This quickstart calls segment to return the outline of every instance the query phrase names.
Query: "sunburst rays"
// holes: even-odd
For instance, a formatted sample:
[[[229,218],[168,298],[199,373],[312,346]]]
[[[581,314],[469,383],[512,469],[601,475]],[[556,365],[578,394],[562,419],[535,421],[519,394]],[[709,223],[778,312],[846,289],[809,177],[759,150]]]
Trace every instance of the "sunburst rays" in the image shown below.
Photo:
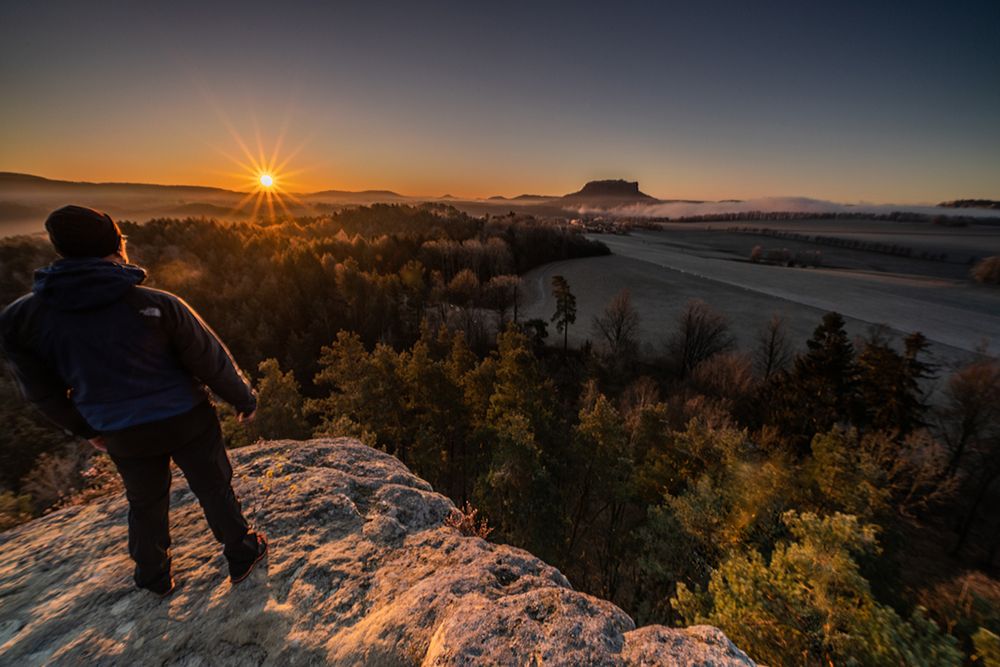
[[[264,217],[272,223],[282,216],[293,218],[295,214],[290,206],[298,208],[299,214],[313,212],[313,206],[296,195],[296,177],[304,172],[304,168],[288,168],[308,142],[303,142],[290,151],[283,152],[288,126],[287,116],[281,126],[270,152],[265,151],[259,124],[254,120],[254,146],[249,144],[225,115],[217,108],[219,115],[239,151],[237,155],[219,148],[215,149],[238,170],[224,173],[230,179],[238,179],[241,184],[240,189],[247,192],[229,212],[230,216],[245,215],[248,207],[250,220],[258,220]]]
[[[285,132],[283,127],[269,155],[265,153],[259,130],[255,129],[256,153],[254,153],[243,139],[234,129],[230,128],[230,132],[242,154],[242,159],[226,154],[227,158],[238,168],[238,172],[229,174],[244,181],[248,192],[232,209],[232,214],[243,213],[248,206],[252,206],[250,216],[251,220],[257,220],[265,209],[267,218],[271,221],[276,221],[280,212],[291,219],[294,215],[288,204],[292,204],[304,209],[311,209],[310,205],[293,193],[296,176],[302,173],[303,169],[288,169],[289,165],[301,150],[302,145],[282,157],[281,153]]]

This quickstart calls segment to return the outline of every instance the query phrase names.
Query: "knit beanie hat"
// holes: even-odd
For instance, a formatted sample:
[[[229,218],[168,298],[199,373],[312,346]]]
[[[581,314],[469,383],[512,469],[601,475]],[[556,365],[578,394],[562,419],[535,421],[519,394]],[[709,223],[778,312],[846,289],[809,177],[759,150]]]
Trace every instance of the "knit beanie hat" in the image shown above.
[[[66,258],[95,257],[105,257],[116,253],[121,247],[122,235],[118,226],[109,215],[86,207],[69,205],[52,212],[44,223],[52,243],[59,254]]]

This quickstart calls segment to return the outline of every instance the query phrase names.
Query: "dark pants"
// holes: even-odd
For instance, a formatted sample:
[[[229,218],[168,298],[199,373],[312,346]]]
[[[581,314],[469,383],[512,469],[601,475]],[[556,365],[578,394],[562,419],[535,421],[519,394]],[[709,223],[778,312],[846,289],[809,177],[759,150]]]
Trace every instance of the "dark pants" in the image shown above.
[[[225,449],[220,426],[214,408],[207,402],[182,415],[105,434],[108,451],[124,482],[129,506],[129,552],[135,563],[135,584],[141,587],[152,586],[170,576],[169,493],[171,482],[170,459],[180,468],[201,505],[214,538],[224,545],[224,555],[231,561],[253,560],[257,553],[257,542],[249,529],[231,485],[232,469]]]

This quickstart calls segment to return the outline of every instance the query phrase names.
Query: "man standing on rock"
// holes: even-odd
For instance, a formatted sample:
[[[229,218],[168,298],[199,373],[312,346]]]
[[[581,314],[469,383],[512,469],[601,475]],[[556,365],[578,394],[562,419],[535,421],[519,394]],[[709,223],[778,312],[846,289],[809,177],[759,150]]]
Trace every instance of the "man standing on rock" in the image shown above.
[[[67,206],[52,213],[44,225],[61,259],[35,272],[34,290],[0,312],[0,342],[23,395],[59,426],[109,454],[123,479],[129,504],[129,552],[135,563],[135,585],[165,597],[173,591],[168,514],[171,458],[182,471],[200,503],[215,538],[223,544],[232,583],[244,580],[268,552],[264,534],[250,530],[231,485],[232,470],[223,442],[219,421],[204,385],[235,408],[241,419],[253,419],[257,398],[226,348],[203,320],[183,300],[173,294],[141,286],[147,272],[128,263],[125,238],[109,215],[78,206]]]

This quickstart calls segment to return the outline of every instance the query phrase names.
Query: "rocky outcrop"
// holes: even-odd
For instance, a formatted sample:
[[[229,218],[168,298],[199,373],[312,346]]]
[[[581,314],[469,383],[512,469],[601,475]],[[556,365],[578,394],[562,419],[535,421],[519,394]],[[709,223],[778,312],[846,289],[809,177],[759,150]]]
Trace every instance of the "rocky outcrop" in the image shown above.
[[[208,531],[198,504],[179,475],[171,497],[176,593],[165,601],[132,587],[126,549],[126,505],[122,498],[105,498],[84,506],[67,508],[0,535],[0,664],[245,665],[753,665],[717,628],[635,627],[631,618],[611,603],[573,590],[561,572],[522,550],[465,536],[443,522],[455,506],[390,456],[349,439],[320,439],[303,442],[275,441],[231,452],[237,476],[236,486],[253,521],[269,534],[273,550],[265,565],[237,588],[228,584],[225,562]]]

